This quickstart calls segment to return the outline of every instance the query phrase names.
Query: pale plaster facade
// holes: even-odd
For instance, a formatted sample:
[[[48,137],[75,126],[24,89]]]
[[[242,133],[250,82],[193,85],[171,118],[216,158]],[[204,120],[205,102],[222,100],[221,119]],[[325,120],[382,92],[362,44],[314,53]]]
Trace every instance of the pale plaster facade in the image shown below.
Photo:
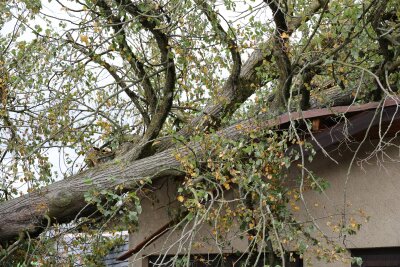
[[[308,209],[322,230],[341,244],[345,244],[348,249],[357,248],[388,247],[400,247],[400,159],[399,148],[395,146],[386,147],[383,153],[378,153],[367,161],[361,163],[360,159],[366,158],[377,146],[376,142],[372,144],[368,141],[369,145],[362,146],[353,160],[354,153],[356,146],[349,149],[344,144],[339,148],[329,148],[330,153],[338,162],[337,164],[320,153],[307,168],[319,176],[329,180],[330,188],[323,194],[312,191],[306,191],[305,198]],[[143,199],[142,203],[144,211],[140,218],[140,230],[130,235],[130,246],[134,247],[170,220],[168,206],[176,201],[176,184],[172,181],[163,180],[156,183],[160,188],[157,194],[158,202],[150,199]],[[131,267],[147,267],[146,255],[165,253],[167,248],[180,237],[182,232],[176,232],[171,234],[166,234],[139,253],[130,258]],[[342,219],[344,208],[346,208],[346,219],[354,218],[357,222],[363,224],[360,230],[356,235],[343,237],[333,230],[333,225]],[[198,233],[198,239],[194,242],[199,245],[193,248],[191,253],[221,253],[216,248],[208,246],[203,240],[207,236],[212,237],[207,226],[202,226]],[[246,251],[247,241],[232,238],[232,245],[226,247],[225,252],[238,251]],[[349,267],[350,263],[337,262],[332,264],[317,261],[313,261],[313,266],[344,267]],[[299,219],[305,218],[306,214],[303,206],[297,213]],[[367,223],[360,214],[360,208],[370,219]],[[172,254],[177,250],[178,242],[167,254]],[[233,228],[230,237],[236,234]],[[344,199],[344,192],[346,192],[346,206]],[[349,166],[352,161],[352,166],[349,172]],[[298,175],[292,171],[291,175]],[[398,139],[395,143],[400,143]],[[187,249],[183,245],[182,249]]]

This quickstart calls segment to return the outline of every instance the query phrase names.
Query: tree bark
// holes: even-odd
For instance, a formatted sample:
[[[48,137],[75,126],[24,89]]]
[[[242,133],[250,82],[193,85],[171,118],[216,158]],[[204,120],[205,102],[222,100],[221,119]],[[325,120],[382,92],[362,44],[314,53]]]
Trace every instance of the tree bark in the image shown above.
[[[175,159],[175,153],[185,154],[194,152],[201,156],[200,144],[190,143],[185,146],[176,149],[172,148],[143,159],[132,162],[124,161],[119,158],[113,161],[102,164],[63,180],[54,183],[39,190],[5,202],[0,204],[0,242],[4,243],[17,237],[21,232],[26,231],[31,234],[38,234],[44,230],[43,226],[48,224],[47,217],[53,223],[59,223],[68,222],[79,216],[85,215],[85,211],[88,207],[83,194],[91,189],[105,190],[114,190],[117,185],[123,185],[124,190],[133,190],[139,181],[146,178],[155,179],[163,177],[173,177],[182,176],[183,172],[179,170],[180,162]],[[376,109],[380,103],[369,103],[358,106],[329,108],[284,114],[274,119],[269,119],[269,113],[262,114],[252,119],[242,121],[217,132],[221,136],[228,139],[238,140],[240,138],[249,138],[249,129],[262,129],[284,124],[292,120],[304,119],[321,116],[326,116],[343,112],[357,112],[370,109]],[[384,105],[396,105],[395,100],[387,100]]]
[[[183,147],[177,151],[173,148],[164,151],[143,159],[132,162],[122,160],[118,158],[113,161],[102,164],[63,180],[54,183],[39,190],[8,201],[0,204],[0,241],[4,243],[18,236],[21,231],[26,231],[31,234],[37,234],[44,230],[43,226],[48,224],[46,217],[51,219],[52,223],[59,223],[68,222],[72,220],[77,216],[85,214],[85,209],[88,208],[83,194],[94,188],[99,190],[108,189],[112,190],[118,185],[123,185],[124,190],[133,190],[139,180],[147,178],[156,179],[162,177],[171,177],[183,175],[181,170],[179,172],[180,162],[175,159],[174,153],[178,152],[182,154],[189,153],[187,148]],[[218,133],[229,138],[239,137],[243,133],[232,125]],[[191,151],[198,152],[200,147],[195,144],[190,144]],[[249,123],[254,124],[255,120],[250,120],[242,123]]]
[[[68,178],[54,183],[36,192],[30,193],[3,203],[0,206],[0,241],[4,242],[18,236],[19,232],[23,231],[27,231],[32,234],[42,231],[42,225],[47,224],[46,219],[46,214],[54,222],[58,223],[71,221],[78,214],[84,209],[87,204],[84,198],[84,193],[93,188],[104,189],[113,189],[117,185],[123,185],[126,190],[134,188],[136,182],[142,178],[151,177],[157,177],[157,175],[175,175],[178,173],[172,169],[179,166],[179,162],[172,156],[173,150],[168,150],[151,157],[128,164],[125,162],[118,163],[117,161],[101,164],[94,168],[80,173]],[[94,182],[89,183],[88,179]]]

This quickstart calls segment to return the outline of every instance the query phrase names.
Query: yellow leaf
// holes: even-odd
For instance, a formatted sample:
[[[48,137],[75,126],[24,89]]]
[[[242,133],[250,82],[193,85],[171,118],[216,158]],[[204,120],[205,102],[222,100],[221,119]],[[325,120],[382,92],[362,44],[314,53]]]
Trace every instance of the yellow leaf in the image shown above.
[[[183,202],[184,201],[184,197],[180,195],[180,196],[177,197],[177,199],[179,202]]]
[[[228,189],[229,191],[230,187],[229,183],[224,183],[223,185],[227,191]]]
[[[289,37],[289,35],[285,32],[284,31],[281,35],[281,38],[284,39],[288,39]]]
[[[85,35],[80,35],[80,40],[86,44],[87,45],[89,45],[89,41],[87,36]]]

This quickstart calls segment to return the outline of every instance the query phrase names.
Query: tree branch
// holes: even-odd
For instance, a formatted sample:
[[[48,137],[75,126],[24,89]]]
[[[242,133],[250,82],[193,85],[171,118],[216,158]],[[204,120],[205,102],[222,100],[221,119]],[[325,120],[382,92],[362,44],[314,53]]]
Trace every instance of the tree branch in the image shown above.
[[[114,79],[116,82],[124,91],[130,98],[142,116],[144,121],[146,125],[150,125],[150,118],[147,113],[140,104],[138,95],[131,90],[130,90],[128,85],[124,81],[116,72],[116,67],[114,67],[105,61],[101,59],[101,56],[95,53],[93,50],[75,42],[69,34],[68,38],[67,43],[69,43],[77,50],[88,57],[94,62],[105,68]]]
[[[150,114],[155,116],[155,112],[157,103],[157,98],[150,80],[148,77],[144,68],[144,65],[137,57],[133,52],[131,48],[128,44],[126,38],[126,33],[123,27],[124,22],[121,18],[113,14],[111,9],[104,0],[100,0],[95,3],[104,11],[106,15],[106,19],[111,20],[114,31],[116,35],[114,39],[118,45],[122,57],[129,62],[129,63],[135,71],[139,78],[142,79],[142,84],[144,91],[146,100],[150,108]]]
[[[155,113],[140,145],[139,144],[137,149],[128,155],[131,160],[144,157],[150,154],[150,148],[152,144],[151,140],[157,137],[171,109],[173,101],[176,78],[176,74],[173,54],[171,46],[169,43],[169,37],[157,27],[155,20],[149,20],[146,14],[141,13],[139,9],[135,4],[128,0],[117,0],[118,3],[130,14],[138,19],[142,26],[152,33],[156,41],[161,54],[160,60],[166,69],[165,74],[165,80],[162,92],[163,96],[156,109]]]
[[[272,109],[277,110],[284,110],[286,103],[290,96],[290,89],[292,82],[292,69],[290,60],[288,54],[288,45],[289,47],[288,38],[289,40],[288,26],[285,17],[285,15],[279,5],[275,0],[263,0],[269,6],[273,13],[273,18],[276,26],[275,33],[273,37],[273,54],[276,64],[278,68],[279,76],[279,82],[278,86],[276,90],[276,95],[275,100],[272,106]]]
[[[177,133],[179,135],[185,138],[189,138],[193,134],[195,129],[201,130],[209,128],[214,129],[219,128],[219,123],[222,119],[231,114],[264,83],[257,74],[257,68],[266,62],[271,62],[272,56],[267,52],[272,42],[272,38],[257,46],[244,64],[241,67],[240,74],[238,78],[238,87],[232,87],[230,82],[228,79],[223,86],[221,91],[217,97],[209,102],[204,108],[202,112],[195,117]],[[288,24],[288,35],[292,34],[302,23],[306,23],[319,9],[321,9],[325,1],[317,0],[310,5],[309,12],[302,17],[291,19]],[[158,151],[164,150],[172,146],[171,138],[166,138],[159,146]]]
[[[233,87],[236,87],[238,82],[242,63],[241,61],[241,57],[236,39],[231,39],[226,31],[223,28],[218,21],[217,14],[205,0],[197,0],[196,3],[201,7],[202,11],[206,16],[212,27],[221,41],[225,43],[229,50],[232,58],[233,64],[230,76],[227,80],[231,80]],[[233,35],[235,34],[231,31]]]

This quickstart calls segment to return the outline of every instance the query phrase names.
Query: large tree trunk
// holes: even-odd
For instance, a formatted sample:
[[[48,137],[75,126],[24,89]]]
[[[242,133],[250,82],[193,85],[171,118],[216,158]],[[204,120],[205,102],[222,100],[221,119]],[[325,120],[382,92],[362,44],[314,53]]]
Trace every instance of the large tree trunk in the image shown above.
[[[38,191],[31,193],[22,196],[0,204],[0,241],[5,242],[18,236],[21,231],[25,231],[35,234],[44,230],[42,227],[48,223],[46,220],[51,219],[52,223],[56,222],[60,223],[70,221],[75,218],[78,214],[85,215],[84,209],[88,207],[83,194],[93,188],[100,189],[113,189],[118,185],[123,185],[124,190],[129,190],[134,189],[138,181],[145,178],[155,179],[161,177],[170,177],[182,175],[184,173],[179,171],[180,163],[175,158],[174,154],[176,150],[172,148],[152,156],[132,162],[117,159],[113,161],[98,165],[93,168],[47,186]],[[234,127],[229,127],[219,133],[232,138],[239,136],[242,133]],[[195,151],[199,149],[195,144],[191,144],[191,149]],[[181,148],[179,153],[187,153],[186,148]],[[246,123],[253,123],[251,120]]]
[[[56,182],[40,190],[8,201],[0,204],[0,242],[6,242],[18,236],[23,230],[33,234],[40,233],[48,222],[46,221],[49,217],[52,223],[69,222],[77,216],[85,214],[83,210],[88,207],[83,194],[93,188],[113,190],[118,185],[122,185],[126,191],[134,189],[138,181],[145,178],[157,179],[163,177],[173,177],[180,176],[184,173],[179,170],[180,162],[175,159],[174,153],[190,153],[186,147],[190,146],[191,151],[201,154],[200,146],[192,143],[178,150],[168,149],[153,156],[132,162],[116,160],[102,164],[61,181]],[[216,133],[228,139],[236,139],[248,136],[248,129],[265,128],[283,124],[295,120],[330,115],[342,112],[357,112],[377,108],[379,103],[371,103],[363,105],[348,107],[348,106],[317,110],[306,111],[301,113],[295,112],[282,115],[275,119],[268,120],[268,114],[263,114],[253,119],[242,121]],[[396,105],[395,100],[385,101],[385,105]]]
[[[84,198],[84,193],[88,191],[92,188],[105,189],[111,189],[118,185],[124,185],[124,189],[128,190],[133,188],[137,180],[148,177],[155,177],[158,175],[176,175],[177,172],[170,168],[179,167],[179,163],[172,157],[173,150],[167,150],[154,156],[133,162],[129,164],[125,162],[109,162],[54,183],[36,192],[30,193],[3,203],[0,206],[0,240],[3,242],[16,237],[22,231],[27,231],[31,233],[41,232],[41,226],[47,224],[45,214],[54,222],[67,222],[73,219],[87,204]],[[89,178],[93,183],[88,183]]]

